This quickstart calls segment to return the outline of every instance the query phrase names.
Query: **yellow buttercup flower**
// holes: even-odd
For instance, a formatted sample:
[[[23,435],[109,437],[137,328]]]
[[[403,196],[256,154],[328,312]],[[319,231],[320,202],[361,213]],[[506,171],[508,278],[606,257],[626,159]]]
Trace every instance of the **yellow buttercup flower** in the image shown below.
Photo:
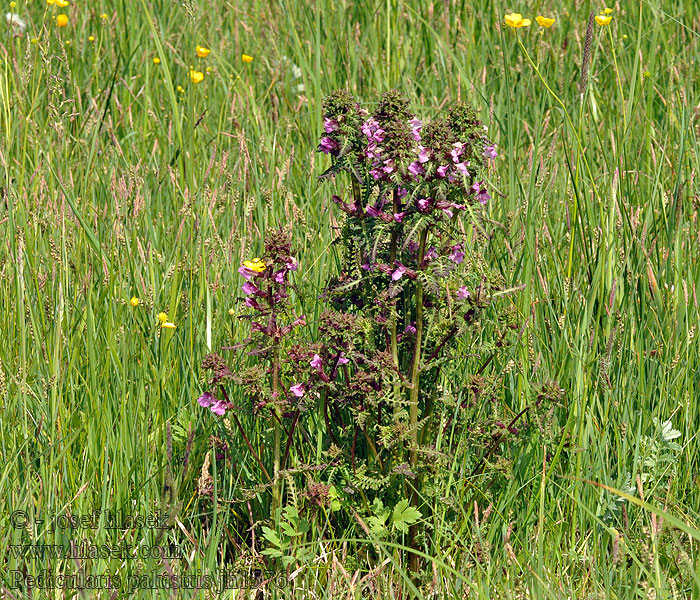
[[[245,267],[255,272],[262,273],[266,268],[264,261],[257,257],[252,260],[247,260],[243,263]]]
[[[596,21],[598,25],[603,26],[607,25],[611,22],[612,18],[611,16],[604,16],[599,15],[595,16],[595,21]]]
[[[163,312],[160,312],[157,316],[158,321],[162,324],[168,321],[168,317],[167,313]]]
[[[177,89],[178,92],[184,93],[185,91],[185,89],[180,85],[178,85],[176,89]]]
[[[68,23],[69,20],[67,15],[63,14],[59,14],[56,18],[56,23],[58,27],[65,27]]]
[[[523,19],[522,15],[518,13],[513,13],[506,15],[504,21],[505,25],[515,29],[518,28],[530,26],[531,22],[530,19]]]
[[[602,14],[608,15],[612,13],[613,11],[613,9],[606,7],[602,12]]]
[[[132,307],[136,307],[140,304],[140,300],[139,298],[134,296],[130,299],[130,303]]]
[[[189,76],[192,81],[196,84],[202,81],[205,75],[201,72],[191,69],[189,72]]]
[[[110,17],[105,13],[102,13],[100,16],[101,19],[106,20]]]
[[[554,23],[555,22],[555,18],[548,18],[540,15],[536,17],[536,20],[539,25],[543,27],[547,28],[551,27]]]
[[[161,324],[161,328],[171,329],[175,329],[176,327],[176,325],[174,323],[170,322],[165,322]]]
[[[93,35],[89,35],[91,36],[88,36],[88,40],[89,42],[93,42],[95,41],[95,37]]]
[[[56,0],[47,0],[47,4],[50,5],[51,5],[55,4]]]
[[[63,8],[67,7],[69,4],[70,3],[66,0],[55,0],[55,3],[57,7]]]
[[[246,63],[249,63],[253,61],[253,57],[245,54],[242,54],[242,61]]]
[[[161,61],[159,57],[154,57],[153,59],[153,63],[157,65],[160,64]]]
[[[12,1],[9,5],[10,9],[15,9],[16,7],[16,2]]]
[[[211,50],[205,47],[201,46],[197,45],[199,46],[196,46],[196,53],[198,57],[203,58],[207,57],[210,54]]]

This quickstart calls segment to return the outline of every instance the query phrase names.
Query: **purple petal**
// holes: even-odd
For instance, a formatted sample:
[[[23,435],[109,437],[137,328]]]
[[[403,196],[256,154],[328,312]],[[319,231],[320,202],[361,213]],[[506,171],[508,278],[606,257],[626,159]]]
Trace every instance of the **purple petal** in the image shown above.
[[[458,289],[457,294],[457,299],[462,300],[467,298],[471,295],[466,286],[463,286]]]
[[[324,131],[327,133],[331,133],[337,130],[338,130],[338,124],[336,120],[332,119],[330,119],[326,117],[325,119],[324,117]]]
[[[244,266],[241,266],[238,270],[238,271],[246,280],[250,280],[255,274],[255,272],[249,269]]]
[[[290,392],[293,394],[297,397],[303,397],[305,393],[304,386],[304,384],[300,383],[290,387]]]
[[[315,354],[310,362],[310,366],[315,369],[319,371],[321,371],[322,367],[322,361],[321,357],[317,354]]]
[[[222,401],[218,401],[212,405],[210,409],[213,413],[219,416],[223,416],[229,407],[228,403]]]
[[[244,294],[249,295],[253,294],[259,291],[259,289],[254,284],[249,281],[248,281],[242,286],[241,290],[242,290]]]
[[[207,391],[206,391],[196,400],[202,408],[207,408],[217,401],[217,400],[213,394]]]
[[[465,255],[465,253],[458,248],[455,248],[450,254],[449,256],[450,260],[451,260],[457,264],[461,264],[463,262]]]

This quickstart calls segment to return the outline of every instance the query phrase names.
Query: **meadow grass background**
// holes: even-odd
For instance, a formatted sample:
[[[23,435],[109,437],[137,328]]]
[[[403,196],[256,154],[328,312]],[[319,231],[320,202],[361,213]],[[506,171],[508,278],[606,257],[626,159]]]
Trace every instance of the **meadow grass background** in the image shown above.
[[[222,435],[219,422],[195,403],[205,386],[199,364],[208,351],[237,342],[247,332],[238,319],[239,263],[262,252],[262,234],[268,226],[290,226],[300,265],[298,281],[312,299],[339,263],[331,245],[340,218],[328,200],[336,188],[316,181],[329,159],[317,152],[323,96],[344,86],[369,103],[394,86],[408,94],[421,118],[431,118],[457,99],[473,102],[500,152],[489,176],[493,199],[485,210],[493,223],[488,257],[511,285],[525,287],[510,298],[523,328],[519,343],[492,367],[505,378],[505,402],[514,415],[531,400],[534,382],[556,380],[566,393],[558,415],[569,450],[563,460],[561,438],[519,448],[510,481],[491,499],[457,457],[426,525],[427,582],[413,584],[395,548],[388,545],[368,575],[367,536],[351,517],[344,531],[312,531],[305,540],[316,562],[281,587],[266,586],[266,597],[356,597],[585,598],[688,598],[700,595],[697,546],[700,541],[698,450],[698,286],[700,275],[698,170],[700,21],[695,1],[617,1],[610,26],[594,28],[588,87],[582,103],[579,87],[587,15],[605,6],[596,2],[384,1],[245,2],[169,1],[73,2],[67,10],[19,0],[14,10],[30,22],[23,38],[4,28],[0,48],[0,454],[0,568],[6,590],[16,568],[35,574],[49,561],[13,559],[6,550],[13,543],[64,543],[68,534],[32,522],[35,517],[90,513],[96,506],[145,514],[164,508],[179,520],[162,538],[147,528],[123,533],[129,544],[175,541],[187,550],[182,569],[213,571],[249,554],[234,533],[271,517],[268,494],[240,503],[241,491],[263,482],[255,462],[235,434],[228,439],[234,467],[220,475],[212,462],[217,503],[195,493],[210,434]],[[534,20],[519,36],[550,90],[525,59],[514,32],[499,26],[508,8]],[[91,570],[164,572],[161,562],[96,560]],[[669,421],[679,433],[679,451],[664,443],[657,423]],[[458,382],[474,372],[481,362],[467,357],[450,375]],[[643,508],[588,481],[628,490],[649,505]],[[187,592],[140,590],[133,597],[189,597]],[[12,527],[10,513],[27,511],[31,532]],[[262,423],[240,416],[253,441],[263,438]],[[159,332],[155,314],[165,310],[178,329]],[[533,24],[536,13],[558,18],[551,30]],[[96,542],[121,538],[101,527],[90,536]],[[209,73],[195,86],[186,75],[190,66]],[[58,29],[50,18],[61,11],[69,15],[69,26]],[[315,458],[315,447],[292,456],[296,465]],[[206,60],[194,56],[197,43],[212,49]],[[312,323],[318,307],[309,299],[303,308]],[[75,561],[58,562],[56,569],[78,571]],[[65,597],[44,590],[32,597]]]

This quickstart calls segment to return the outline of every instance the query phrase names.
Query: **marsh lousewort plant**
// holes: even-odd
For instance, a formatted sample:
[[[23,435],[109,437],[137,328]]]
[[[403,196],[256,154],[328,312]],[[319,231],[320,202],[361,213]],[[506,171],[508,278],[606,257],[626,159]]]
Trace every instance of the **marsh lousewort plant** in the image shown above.
[[[491,199],[484,177],[488,163],[498,155],[471,107],[458,103],[442,116],[426,124],[409,111],[407,100],[395,90],[385,93],[372,114],[345,91],[337,91],[325,99],[323,131],[318,150],[331,156],[331,166],[319,177],[344,187],[332,200],[345,217],[336,245],[341,248],[341,270],[329,279],[319,299],[318,339],[305,345],[282,340],[306,320],[291,310],[289,274],[297,268],[291,255],[290,238],[280,230],[267,234],[265,256],[246,261],[241,268],[246,305],[251,311],[251,338],[242,344],[260,361],[232,378],[244,385],[254,411],[273,419],[273,506],[282,502],[279,480],[295,432],[301,432],[306,441],[323,439],[328,488],[323,497],[355,499],[366,507],[389,491],[407,500],[399,531],[405,526],[411,546],[417,549],[421,496],[430,494],[429,475],[448,465],[451,454],[465,431],[493,452],[491,429],[466,420],[464,408],[476,399],[496,404],[492,385],[480,374],[459,379],[443,377],[446,363],[501,346],[503,341],[484,343],[482,332],[486,310],[495,295],[504,294],[503,280],[487,266],[482,252],[488,238],[483,208]],[[209,356],[205,365],[214,370],[212,382],[220,387],[200,397],[199,403],[220,416],[233,406],[215,373],[220,364]],[[313,435],[300,417],[313,414]],[[286,451],[281,459],[282,431],[287,433]],[[418,568],[412,553],[412,568]]]

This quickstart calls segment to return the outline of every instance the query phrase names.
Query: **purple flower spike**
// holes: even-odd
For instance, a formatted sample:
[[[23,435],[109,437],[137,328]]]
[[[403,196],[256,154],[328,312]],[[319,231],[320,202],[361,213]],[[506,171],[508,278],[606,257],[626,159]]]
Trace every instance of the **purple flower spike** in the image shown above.
[[[208,408],[217,401],[216,397],[210,392],[206,391],[196,400],[202,408]]]
[[[290,391],[294,396],[299,397],[303,397],[305,393],[304,384],[300,383],[290,387]]]
[[[338,142],[327,136],[326,136],[321,139],[321,141],[319,146],[319,150],[325,153],[331,153],[339,148]]]
[[[462,300],[467,299],[471,295],[466,286],[463,286],[458,289],[457,294],[457,298],[458,300]]]
[[[327,133],[331,133],[338,130],[338,124],[336,120],[332,119],[330,119],[326,117],[325,119],[324,117],[324,131]]]
[[[320,372],[322,369],[322,361],[321,357],[317,354],[315,354],[310,362],[310,366]]]

